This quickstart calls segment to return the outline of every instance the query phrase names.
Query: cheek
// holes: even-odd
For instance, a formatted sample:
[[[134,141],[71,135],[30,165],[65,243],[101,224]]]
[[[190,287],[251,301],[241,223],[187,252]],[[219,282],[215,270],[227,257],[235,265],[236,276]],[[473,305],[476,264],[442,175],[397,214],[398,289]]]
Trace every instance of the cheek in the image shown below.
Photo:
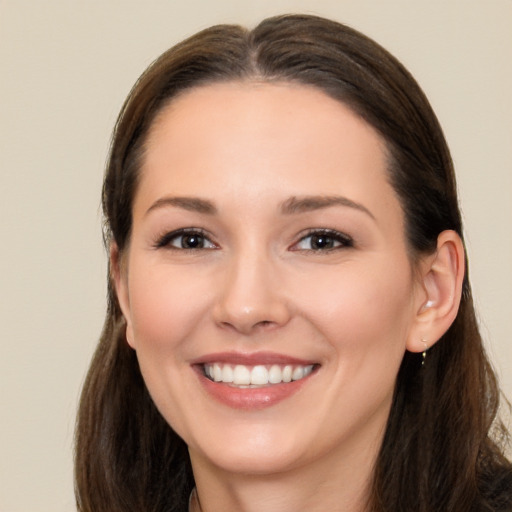
[[[367,352],[371,347],[373,351],[396,345],[401,351],[404,346],[411,319],[412,283],[410,276],[403,271],[403,265],[401,272],[384,265],[366,265],[362,271],[354,267],[340,268],[337,272],[330,271],[323,275],[318,275],[315,280],[315,288],[307,287],[308,293],[302,293],[302,310],[327,338],[338,352]]]
[[[186,272],[172,271],[164,266],[158,266],[144,265],[144,272],[137,271],[136,262],[133,263],[133,271],[129,277],[130,306],[135,348],[154,351],[173,351],[187,333],[194,329],[202,319],[210,299],[208,293],[205,289],[205,281],[199,278],[193,280]]]
[[[330,346],[330,355],[326,360],[326,369],[330,375],[331,387],[325,390],[324,402],[325,406],[324,416],[331,419],[331,426],[327,437],[338,438],[338,425],[345,425],[351,432],[361,428],[374,414],[384,422],[388,415],[398,371],[405,352],[406,342],[412,319],[411,310],[412,282],[404,272],[388,270],[387,266],[382,266],[380,271],[374,266],[371,271],[357,272],[353,269],[330,273],[324,278],[317,276],[315,293],[303,294],[303,313]],[[350,421],[346,418],[350,410]]]
[[[144,264],[137,268],[136,261],[132,261],[129,285],[131,319],[135,348],[141,372],[148,390],[157,408],[179,435],[186,433],[188,429],[184,420],[187,416],[190,402],[179,398],[188,395],[190,384],[188,359],[190,355],[190,334],[197,331],[206,317],[208,295],[204,289],[204,280],[192,278],[184,271],[172,271],[168,266]]]

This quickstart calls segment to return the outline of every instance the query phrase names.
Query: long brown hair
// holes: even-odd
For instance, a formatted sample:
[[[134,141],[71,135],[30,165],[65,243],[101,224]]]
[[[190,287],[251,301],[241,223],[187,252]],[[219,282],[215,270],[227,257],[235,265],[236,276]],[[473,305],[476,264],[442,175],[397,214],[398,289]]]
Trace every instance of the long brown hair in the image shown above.
[[[362,34],[336,22],[312,16],[297,15],[268,18],[251,31],[237,26],[223,25],[204,30],[167,51],[148,68],[135,85],[123,107],[115,127],[103,189],[106,245],[115,242],[122,253],[129,241],[132,221],[131,210],[148,131],[157,113],[183,90],[213,82],[251,80],[292,82],[314,86],[350,107],[385,138],[390,156],[389,177],[405,211],[407,239],[412,260],[435,249],[438,233],[449,228],[463,236],[452,161],[441,128],[426,98],[408,71],[382,47]],[[417,354],[406,353],[397,378],[394,401],[375,470],[369,511],[409,512],[505,510],[512,506],[512,469],[496,439],[507,435],[496,419],[499,397],[495,376],[485,354],[476,320],[467,273],[458,318],[441,340],[429,351],[427,363],[423,368]],[[136,356],[125,341],[125,324],[110,283],[108,308],[104,329],[83,389],[77,423],[75,472],[78,509],[84,512],[143,511],[185,511],[187,497],[194,484],[187,447],[158,413],[149,396],[140,373]]]

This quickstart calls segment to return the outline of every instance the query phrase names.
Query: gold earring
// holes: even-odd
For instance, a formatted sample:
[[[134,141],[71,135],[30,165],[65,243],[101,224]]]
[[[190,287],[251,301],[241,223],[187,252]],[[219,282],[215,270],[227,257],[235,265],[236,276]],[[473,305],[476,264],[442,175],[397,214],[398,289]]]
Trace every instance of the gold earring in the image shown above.
[[[425,347],[424,351],[422,353],[422,359],[421,366],[424,367],[428,348],[429,348],[426,340],[424,339],[421,340]]]

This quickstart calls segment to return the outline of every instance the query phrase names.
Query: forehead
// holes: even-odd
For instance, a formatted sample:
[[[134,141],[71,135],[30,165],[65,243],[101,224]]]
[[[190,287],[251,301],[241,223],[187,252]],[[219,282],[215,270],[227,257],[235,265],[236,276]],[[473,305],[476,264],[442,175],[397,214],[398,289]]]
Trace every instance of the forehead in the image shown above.
[[[343,193],[355,200],[371,195],[392,201],[396,200],[394,192],[388,183],[386,146],[379,134],[348,107],[314,87],[287,83],[236,82],[212,84],[192,89],[177,97],[159,113],[152,126],[147,141],[137,202],[141,196],[153,196],[165,193],[186,194],[193,192],[220,197],[224,194],[234,193],[248,197],[262,197],[267,191],[279,189],[290,195]]]
[[[287,124],[287,131],[290,137],[303,140],[308,138],[313,142],[318,142],[315,132],[333,129],[333,139],[347,138],[350,131],[356,137],[365,133],[365,138],[380,146],[383,153],[387,153],[386,144],[373,128],[345,104],[329,96],[317,87],[291,82],[271,82],[245,81],[213,83],[189,89],[181,93],[160,110],[150,128],[148,139],[148,147],[155,147],[162,137],[176,136],[178,131],[185,137],[190,134],[186,131],[191,128],[201,129],[193,134],[196,140],[209,129],[213,132],[223,128],[231,128],[258,136],[261,140],[279,135],[275,142],[283,145],[286,141],[285,133],[281,130],[283,123]]]

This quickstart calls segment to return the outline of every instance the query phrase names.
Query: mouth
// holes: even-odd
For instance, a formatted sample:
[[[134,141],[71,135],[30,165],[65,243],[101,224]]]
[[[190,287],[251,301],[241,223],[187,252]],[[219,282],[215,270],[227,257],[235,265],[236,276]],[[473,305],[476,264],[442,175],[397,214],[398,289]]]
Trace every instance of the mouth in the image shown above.
[[[255,365],[231,364],[219,362],[202,364],[202,370],[205,377],[214,382],[227,384],[234,387],[242,388],[254,388],[267,387],[302,380],[313,372],[317,365],[312,364],[306,365],[289,364],[283,365],[278,364],[268,365]]]
[[[257,411],[277,404],[293,396],[309,382],[311,377],[317,373],[321,365],[315,361],[299,359],[285,355],[268,352],[260,352],[251,354],[235,352],[225,352],[206,355],[197,360],[191,362],[194,369],[204,390],[217,401],[234,409],[239,409],[247,411]]]

